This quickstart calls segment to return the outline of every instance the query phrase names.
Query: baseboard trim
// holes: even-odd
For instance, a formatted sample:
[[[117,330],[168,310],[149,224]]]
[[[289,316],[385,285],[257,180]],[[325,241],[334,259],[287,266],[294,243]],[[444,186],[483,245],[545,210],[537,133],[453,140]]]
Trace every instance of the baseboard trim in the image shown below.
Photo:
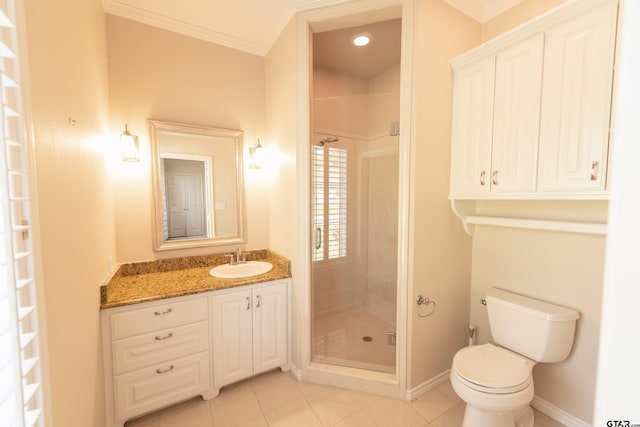
[[[293,362],[290,362],[290,371],[293,375],[297,382],[301,382],[302,380],[302,370],[298,369]]]
[[[568,427],[592,427],[591,425],[581,420],[561,409],[537,396],[535,396],[531,404],[531,406],[550,417]]]
[[[449,378],[450,369],[447,370],[428,380],[411,389],[407,389],[405,392],[405,400],[411,401],[430,390],[447,381]]]

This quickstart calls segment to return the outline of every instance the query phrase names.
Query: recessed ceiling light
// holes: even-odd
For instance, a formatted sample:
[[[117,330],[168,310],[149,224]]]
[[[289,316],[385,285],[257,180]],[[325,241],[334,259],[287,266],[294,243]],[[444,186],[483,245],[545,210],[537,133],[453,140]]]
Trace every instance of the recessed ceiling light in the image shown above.
[[[355,46],[359,46],[360,47],[365,46],[369,43],[371,38],[370,34],[366,33],[362,33],[357,35],[352,38],[352,42]]]

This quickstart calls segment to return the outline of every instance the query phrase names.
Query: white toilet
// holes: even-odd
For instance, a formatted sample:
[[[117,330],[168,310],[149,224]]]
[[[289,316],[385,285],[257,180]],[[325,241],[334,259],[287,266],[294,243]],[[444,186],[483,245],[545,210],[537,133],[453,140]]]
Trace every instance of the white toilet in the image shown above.
[[[499,346],[487,344],[466,347],[457,352],[453,360],[450,377],[455,392],[466,404],[463,427],[533,427],[533,413],[530,404],[534,396],[532,369],[537,362],[558,362],[567,358],[572,346],[576,322],[579,316],[577,311],[491,287],[486,296],[486,303],[490,327],[494,340]]]

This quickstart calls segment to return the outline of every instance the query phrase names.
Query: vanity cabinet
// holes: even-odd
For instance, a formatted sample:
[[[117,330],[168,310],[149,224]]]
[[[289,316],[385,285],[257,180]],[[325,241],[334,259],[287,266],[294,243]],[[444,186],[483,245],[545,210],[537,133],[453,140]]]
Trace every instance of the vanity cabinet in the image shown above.
[[[214,398],[223,386],[275,368],[289,369],[290,351],[289,278],[210,291],[197,294],[105,309],[101,311],[107,422],[107,427],[122,427],[127,420],[199,395],[206,399]]]
[[[213,364],[215,394],[223,386],[278,367],[287,370],[288,356],[288,281],[282,280],[219,292],[211,296]]]
[[[571,197],[605,195],[617,9],[617,0],[585,0],[560,8],[487,43],[453,60],[454,79],[451,178],[450,198],[554,198],[560,195]]]
[[[107,398],[108,425],[121,426],[128,419],[194,396],[207,394],[210,388],[209,317],[207,297],[184,297],[160,302],[134,305],[103,311],[102,317]]]

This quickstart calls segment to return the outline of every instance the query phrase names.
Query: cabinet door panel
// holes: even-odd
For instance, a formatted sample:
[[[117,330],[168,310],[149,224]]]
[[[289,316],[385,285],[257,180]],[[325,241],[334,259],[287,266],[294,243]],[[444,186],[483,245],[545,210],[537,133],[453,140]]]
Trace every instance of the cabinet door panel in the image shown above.
[[[253,372],[252,341],[252,296],[251,291],[240,291],[227,294],[212,296],[212,346],[214,378],[214,388],[218,388],[251,376]]]
[[[608,3],[554,27],[546,32],[545,60],[543,81],[544,93],[542,99],[541,132],[540,185],[542,191],[560,191],[605,190],[609,129],[617,7],[616,3]]]
[[[536,175],[538,155],[538,145],[544,35],[540,34],[508,48],[498,53],[496,61],[496,73],[492,157],[491,192],[500,193],[530,193],[536,191]]]
[[[490,192],[492,131],[495,72],[495,57],[492,56],[455,71],[452,140],[451,187],[451,195],[467,195]]]
[[[262,372],[285,365],[288,359],[288,349],[287,342],[288,338],[287,329],[288,322],[287,315],[287,288],[285,283],[254,290],[254,375]]]

